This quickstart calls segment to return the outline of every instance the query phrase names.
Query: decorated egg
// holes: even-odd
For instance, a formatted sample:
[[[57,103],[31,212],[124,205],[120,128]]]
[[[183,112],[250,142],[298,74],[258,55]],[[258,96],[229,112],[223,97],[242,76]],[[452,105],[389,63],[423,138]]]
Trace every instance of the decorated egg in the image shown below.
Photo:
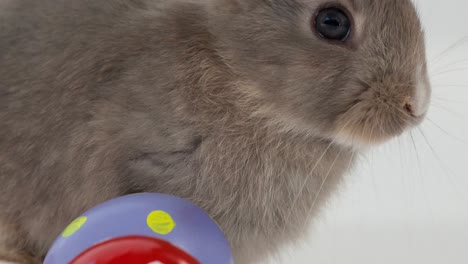
[[[124,196],[108,201],[93,208],[77,218],[61,233],[52,246],[45,260],[44,264],[116,264],[121,263],[144,264],[154,263],[163,264],[232,264],[233,260],[229,244],[221,230],[208,214],[198,207],[187,201],[170,195],[151,193],[144,193]]]

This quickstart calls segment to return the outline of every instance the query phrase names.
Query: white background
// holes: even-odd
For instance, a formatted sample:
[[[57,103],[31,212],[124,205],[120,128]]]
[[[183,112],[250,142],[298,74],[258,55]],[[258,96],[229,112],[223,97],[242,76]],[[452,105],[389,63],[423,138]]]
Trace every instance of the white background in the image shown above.
[[[311,229],[310,238],[299,245],[292,248],[268,263],[361,264],[468,264],[468,258],[468,0],[419,0],[417,4],[427,33],[428,54],[434,93],[434,97],[428,120],[423,124],[422,129],[427,141],[418,130],[412,131],[415,143],[414,145],[409,134],[373,151],[347,179],[346,185],[332,202],[321,219]],[[455,47],[449,47],[463,39],[466,40]],[[441,61],[439,55],[448,48],[448,52],[444,53]]]

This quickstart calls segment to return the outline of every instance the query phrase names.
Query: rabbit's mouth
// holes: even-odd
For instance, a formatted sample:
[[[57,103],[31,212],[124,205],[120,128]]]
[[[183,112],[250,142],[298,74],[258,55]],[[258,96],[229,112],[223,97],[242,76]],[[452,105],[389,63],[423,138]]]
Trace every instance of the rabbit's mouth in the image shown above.
[[[393,78],[385,78],[378,81],[361,81],[362,90],[348,110],[339,116],[335,122],[334,135],[337,142],[356,147],[365,147],[383,143],[392,139],[417,126],[424,120],[427,113],[431,97],[431,89],[429,81],[425,78],[418,78],[425,75],[418,74],[413,80],[408,82],[398,81]]]
[[[413,114],[413,110],[404,98],[397,101],[386,98],[372,98],[372,100],[363,100],[358,102],[339,118],[336,123],[336,127],[334,131],[335,141],[352,147],[363,148],[384,143],[419,125],[425,119],[426,113],[417,115]]]
[[[341,120],[339,129],[335,131],[335,142],[356,148],[366,148],[375,145],[382,144],[402,134],[419,122],[412,118],[407,117],[383,116],[376,114],[377,115],[364,116],[360,118],[348,117]]]

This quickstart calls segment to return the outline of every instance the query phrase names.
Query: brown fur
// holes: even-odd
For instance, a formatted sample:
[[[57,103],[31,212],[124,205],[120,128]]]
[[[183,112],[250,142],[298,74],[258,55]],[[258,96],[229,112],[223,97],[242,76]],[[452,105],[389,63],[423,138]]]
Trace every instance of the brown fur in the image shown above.
[[[278,249],[282,244],[298,239],[308,224],[309,215],[314,216],[338,184],[342,176],[352,165],[357,147],[394,137],[420,122],[424,115],[414,115],[414,109],[428,102],[429,86],[426,73],[423,35],[413,5],[408,0],[338,0],[353,15],[355,26],[350,44],[338,45],[319,39],[310,27],[310,20],[318,7],[327,2],[319,0],[210,0],[203,1],[95,0],[70,1],[62,0],[16,0],[0,2],[0,183],[0,229],[10,230],[0,234],[0,259],[15,255],[43,258],[52,242],[66,224],[88,208],[113,197],[142,191],[170,193],[192,201],[207,210],[222,227],[233,247],[236,263],[251,263]],[[416,101],[417,89],[425,89],[424,101]]]

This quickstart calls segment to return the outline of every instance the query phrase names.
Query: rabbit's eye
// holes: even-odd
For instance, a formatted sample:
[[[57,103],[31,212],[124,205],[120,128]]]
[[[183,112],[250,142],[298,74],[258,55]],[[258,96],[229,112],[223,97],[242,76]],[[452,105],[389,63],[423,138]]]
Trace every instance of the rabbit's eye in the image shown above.
[[[347,14],[342,10],[335,7],[331,7],[320,10],[317,15],[315,21],[315,29],[321,37],[331,40],[340,41],[346,41],[350,35],[351,31],[351,21]]]

